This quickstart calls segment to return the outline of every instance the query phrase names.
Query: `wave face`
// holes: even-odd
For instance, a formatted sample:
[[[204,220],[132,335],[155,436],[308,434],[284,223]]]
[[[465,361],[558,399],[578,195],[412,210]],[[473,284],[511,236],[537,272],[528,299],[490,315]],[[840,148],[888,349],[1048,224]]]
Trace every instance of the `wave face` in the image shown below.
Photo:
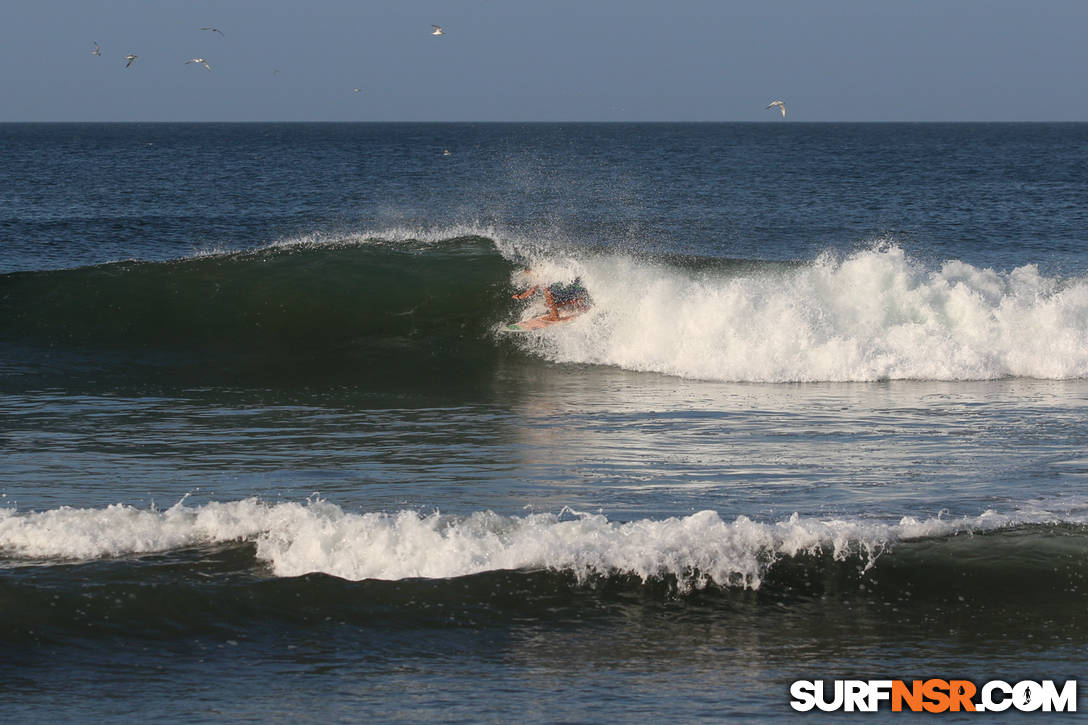
[[[580,270],[598,305],[591,316],[532,344],[533,350],[556,361],[603,364],[699,379],[754,382],[863,381],[902,379],[955,381],[1019,377],[1073,379],[1088,377],[1088,278],[1050,279],[1029,264],[1004,273],[952,260],[932,271],[894,246],[862,251],[840,260],[826,255],[806,265],[740,265],[735,268],[686,268],[619,258],[592,260]]]
[[[283,245],[246,253],[212,255],[168,262],[124,262],[62,271],[14,273],[1,278],[5,336],[48,341],[52,344],[109,348],[232,348],[256,346],[310,349],[362,338],[450,337],[449,329],[484,329],[478,319],[487,312],[495,283],[502,282],[508,266],[487,242],[476,238],[462,238],[439,244],[307,244]]]
[[[392,242],[357,238],[333,240],[298,240],[248,252],[211,254],[167,262],[124,262],[60,271],[11,273],[0,278],[0,341],[35,349],[48,348],[54,357],[68,353],[82,365],[89,355],[93,364],[164,366],[190,365],[199,377],[226,368],[247,375],[280,371],[306,379],[332,373],[358,375],[359,371],[405,370],[406,375],[457,363],[460,371],[487,347],[490,327],[495,323],[511,267],[488,240],[469,235],[437,242],[412,240]]]
[[[303,378],[335,374],[357,381],[362,371],[376,380],[486,375],[512,343],[531,356],[561,362],[605,365],[706,380],[762,382],[995,379],[1009,377],[1075,379],[1088,377],[1088,279],[1044,277],[1033,265],[1000,272],[953,260],[932,271],[894,246],[869,249],[841,259],[826,255],[806,264],[557,251],[497,240],[471,231],[422,241],[410,234],[293,241],[250,252],[208,255],[168,262],[125,262],[52,272],[19,272],[0,276],[0,343],[50,352],[51,365],[64,352],[95,356],[96,365],[189,364],[197,378],[231,364],[247,375],[278,370]],[[533,335],[512,337],[500,334],[505,321],[542,312],[539,301],[524,308],[509,300],[523,265],[530,264],[541,279],[566,281],[580,275],[596,306],[576,322]]]

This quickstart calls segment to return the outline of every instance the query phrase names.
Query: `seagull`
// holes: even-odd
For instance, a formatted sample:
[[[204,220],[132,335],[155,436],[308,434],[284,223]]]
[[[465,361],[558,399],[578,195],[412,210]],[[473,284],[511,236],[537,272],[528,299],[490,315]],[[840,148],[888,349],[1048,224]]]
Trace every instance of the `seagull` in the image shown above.
[[[444,34],[443,30],[440,26],[431,24],[434,30],[431,34],[435,36],[439,36]]]
[[[201,27],[201,30],[214,32],[219,34],[225,37],[225,34],[219,29],[211,26]]]
[[[781,112],[782,117],[786,117],[786,107],[784,101],[780,100],[775,100],[769,104],[766,108],[770,109],[774,107],[778,107]]]
[[[92,41],[94,42],[94,49],[92,50],[92,54],[96,56],[100,56],[101,54],[100,48],[96,41]]]
[[[204,58],[200,57],[195,57],[185,63],[187,64],[192,63],[205,65],[203,66],[210,71],[211,69],[209,64]]]
[[[124,58],[127,62],[125,68],[130,67],[137,58],[138,56],[130,53]]]

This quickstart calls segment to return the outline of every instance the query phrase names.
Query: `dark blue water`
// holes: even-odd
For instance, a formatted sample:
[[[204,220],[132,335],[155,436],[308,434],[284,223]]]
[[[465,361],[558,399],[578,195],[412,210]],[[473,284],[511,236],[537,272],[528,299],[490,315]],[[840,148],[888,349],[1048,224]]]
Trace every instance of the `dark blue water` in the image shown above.
[[[1088,131],[1083,124],[610,124],[6,124],[3,129],[5,168],[12,183],[0,201],[5,270],[55,268],[125,259],[166,259],[215,249],[245,249],[313,234],[332,236],[398,230],[439,233],[465,225],[621,249],[754,259],[808,259],[829,249],[850,251],[882,238],[892,238],[917,256],[1007,267],[1028,262],[1075,272],[1083,268],[1085,171]]]
[[[0,714],[6,720],[403,720],[574,721],[658,718],[793,721],[788,689],[793,680],[831,678],[1085,679],[1088,530],[1088,126],[1080,124],[28,124],[0,129],[0,588]],[[542,299],[511,300],[524,285],[581,278],[594,306],[577,320],[528,335],[506,332],[506,323],[545,312]]]

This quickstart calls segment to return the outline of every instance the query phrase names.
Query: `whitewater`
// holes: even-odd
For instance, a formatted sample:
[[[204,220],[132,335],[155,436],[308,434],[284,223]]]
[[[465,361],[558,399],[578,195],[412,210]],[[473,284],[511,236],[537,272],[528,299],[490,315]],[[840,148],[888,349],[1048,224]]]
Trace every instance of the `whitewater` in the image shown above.
[[[595,309],[575,322],[526,343],[526,348],[557,362],[599,364],[706,380],[779,383],[786,382],[912,380],[985,380],[1005,378],[1076,379],[1088,377],[1088,278],[1045,277],[1031,264],[1004,271],[976,267],[955,259],[931,270],[896,245],[883,245],[846,255],[827,253],[812,262],[736,273],[682,269],[629,257],[592,258],[564,264],[544,261],[538,266],[559,280],[581,276],[595,301]]]
[[[826,554],[838,561],[859,556],[862,571],[875,566],[880,555],[904,541],[984,533],[1032,524],[1088,525],[1088,506],[1041,500],[1013,513],[984,512],[974,518],[937,516],[923,521],[908,516],[893,524],[867,519],[819,519],[795,514],[777,522],[756,522],[743,515],[729,521],[709,510],[663,520],[611,521],[604,515],[565,510],[555,514],[504,516],[487,510],[463,517],[408,511],[355,514],[327,501],[314,498],[304,503],[266,503],[256,499],[189,506],[183,500],[163,511],[114,504],[103,509],[60,509],[22,513],[0,508],[0,553],[12,564],[75,561],[143,555],[222,543],[255,542],[257,556],[277,577],[294,577],[316,572],[351,580],[447,579],[491,571],[548,569],[569,572],[581,579],[591,576],[634,575],[645,581],[671,576],[686,590],[713,585],[758,589],[766,573],[779,558]]]

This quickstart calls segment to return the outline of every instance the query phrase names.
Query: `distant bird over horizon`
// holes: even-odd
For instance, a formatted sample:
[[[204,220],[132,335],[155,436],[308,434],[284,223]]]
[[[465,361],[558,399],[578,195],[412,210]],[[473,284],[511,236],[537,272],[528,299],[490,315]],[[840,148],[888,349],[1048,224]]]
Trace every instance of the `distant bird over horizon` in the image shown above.
[[[213,32],[218,33],[225,38],[225,34],[219,29],[215,27],[210,26],[206,26],[201,28],[201,30]]]
[[[439,36],[444,34],[443,30],[440,26],[431,24],[434,30],[431,34],[435,36]]]
[[[776,107],[779,109],[783,118],[786,116],[786,107],[784,101],[780,100],[775,100],[769,104],[766,108],[769,109]]]
[[[186,64],[194,63],[195,64],[202,64],[206,69],[210,71],[211,67],[205,59],[201,57],[195,57],[186,62]]]
[[[130,67],[137,58],[138,56],[130,53],[123,59],[127,61],[125,68]]]
[[[92,54],[96,56],[101,56],[101,51],[99,46],[97,42],[93,41],[94,45],[94,49],[92,50]]]

